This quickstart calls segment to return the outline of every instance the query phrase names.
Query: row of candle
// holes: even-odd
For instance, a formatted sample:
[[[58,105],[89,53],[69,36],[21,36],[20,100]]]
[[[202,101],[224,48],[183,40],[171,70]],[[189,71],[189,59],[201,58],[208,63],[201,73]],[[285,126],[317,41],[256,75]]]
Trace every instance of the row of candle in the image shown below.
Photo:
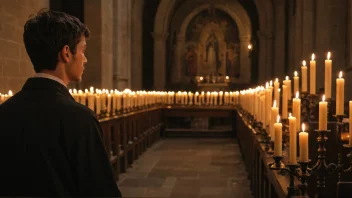
[[[274,89],[272,86],[272,81],[266,83],[266,86],[261,86],[251,89],[240,91],[240,104],[243,107],[253,115],[256,120],[262,122],[264,126],[274,142],[274,155],[282,155],[282,124],[275,118],[279,116],[280,99],[283,99],[282,100],[281,113],[283,119],[288,119],[290,132],[290,151],[289,162],[296,163],[296,140],[297,132],[299,132],[300,156],[302,161],[308,160],[308,133],[304,131],[304,123],[302,126],[302,131],[300,131],[301,121],[301,101],[299,97],[299,89],[300,91],[298,73],[295,71],[293,86],[293,90],[296,96],[292,100],[292,115],[288,116],[288,101],[291,100],[291,82],[287,75],[282,86],[282,97],[280,97],[280,84],[277,78],[274,83]],[[319,130],[327,130],[327,123],[328,113],[327,108],[328,104],[325,100],[325,98],[331,98],[331,72],[332,62],[330,59],[330,53],[329,51],[327,60],[325,62],[325,94],[319,104]],[[342,72],[340,72],[339,76],[336,80],[336,115],[344,115],[344,80],[342,77]],[[316,88],[316,65],[313,53],[310,65],[310,94],[315,94]],[[307,94],[308,70],[305,61],[303,61],[302,66],[301,91],[305,94]],[[349,112],[350,118],[350,126],[352,126],[352,100],[349,104],[350,106]],[[352,147],[352,127],[349,127],[350,139],[349,143]]]

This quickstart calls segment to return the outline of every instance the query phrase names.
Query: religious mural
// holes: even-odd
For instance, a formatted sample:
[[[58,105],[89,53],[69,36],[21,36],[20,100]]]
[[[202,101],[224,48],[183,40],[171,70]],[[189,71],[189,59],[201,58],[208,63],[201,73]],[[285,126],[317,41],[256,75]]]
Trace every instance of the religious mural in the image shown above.
[[[238,29],[236,24],[229,15],[222,11],[215,9],[210,10],[206,10],[200,13],[192,19],[187,28],[186,37],[185,53],[183,57],[184,67],[183,71],[185,76],[193,77],[194,76],[229,76],[238,78],[240,77],[239,46]]]

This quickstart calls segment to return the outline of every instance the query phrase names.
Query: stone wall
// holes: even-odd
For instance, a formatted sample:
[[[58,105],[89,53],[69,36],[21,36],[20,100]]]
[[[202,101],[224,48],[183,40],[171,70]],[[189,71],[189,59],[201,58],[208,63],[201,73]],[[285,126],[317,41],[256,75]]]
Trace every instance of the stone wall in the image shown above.
[[[27,78],[34,74],[34,70],[25,49],[22,38],[23,32],[23,26],[31,14],[34,14],[43,8],[49,8],[49,0],[5,0],[0,2],[0,92],[4,93],[11,89],[12,91],[17,92],[22,88],[23,84]]]

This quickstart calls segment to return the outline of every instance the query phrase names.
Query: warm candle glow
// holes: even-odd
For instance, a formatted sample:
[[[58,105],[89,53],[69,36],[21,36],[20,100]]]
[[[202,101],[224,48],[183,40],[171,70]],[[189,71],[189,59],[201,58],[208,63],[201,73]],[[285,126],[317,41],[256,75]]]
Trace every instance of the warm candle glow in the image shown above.
[[[273,107],[276,107],[276,100],[274,100]]]
[[[278,114],[277,119],[277,123],[281,122],[280,121],[280,116]]]
[[[252,45],[250,43],[248,46],[249,51],[252,47]]]
[[[306,131],[305,130],[305,125],[306,124],[302,123],[302,132]]]
[[[279,88],[278,91],[279,92],[282,90]]]
[[[270,86],[274,85],[273,84],[272,80],[270,80]]]
[[[203,79],[202,75],[200,78],[201,82]]]
[[[278,82],[278,78],[277,79],[276,77],[275,82]]]
[[[10,90],[9,89],[8,95],[11,96],[13,95],[13,92]]]
[[[342,71],[340,71],[339,76],[339,78],[342,78]]]
[[[299,92],[297,90],[296,95],[297,100],[299,97]]]
[[[331,53],[329,51],[327,55],[327,60],[329,60],[331,56]]]
[[[313,53],[311,57],[311,60],[314,61],[315,59],[315,54]]]
[[[292,115],[293,114],[289,113],[289,117],[292,117]]]
[[[289,78],[290,77],[286,76],[286,80],[289,80]]]
[[[304,59],[302,62],[303,66],[306,66],[306,61]]]
[[[322,102],[325,102],[325,95],[323,95],[322,98]]]
[[[295,78],[296,76],[297,78],[298,73],[296,70],[294,73]]]
[[[229,78],[229,76],[226,76],[226,80],[230,79]]]

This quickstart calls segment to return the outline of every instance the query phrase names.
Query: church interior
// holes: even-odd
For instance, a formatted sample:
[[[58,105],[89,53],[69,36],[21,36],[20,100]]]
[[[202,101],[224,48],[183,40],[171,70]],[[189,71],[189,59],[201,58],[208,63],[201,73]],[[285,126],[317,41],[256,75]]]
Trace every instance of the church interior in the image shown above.
[[[352,1],[346,0],[2,0],[0,6],[0,105],[21,89],[25,81],[35,73],[23,43],[23,26],[28,17],[44,8],[65,12],[78,18],[88,26],[92,36],[87,42],[87,61],[81,83],[69,83],[68,88],[75,100],[95,112],[102,128],[104,145],[115,175],[116,181],[124,197],[170,197],[204,198],[255,197],[265,198],[298,197],[351,197],[352,175],[352,88],[352,50]]]

